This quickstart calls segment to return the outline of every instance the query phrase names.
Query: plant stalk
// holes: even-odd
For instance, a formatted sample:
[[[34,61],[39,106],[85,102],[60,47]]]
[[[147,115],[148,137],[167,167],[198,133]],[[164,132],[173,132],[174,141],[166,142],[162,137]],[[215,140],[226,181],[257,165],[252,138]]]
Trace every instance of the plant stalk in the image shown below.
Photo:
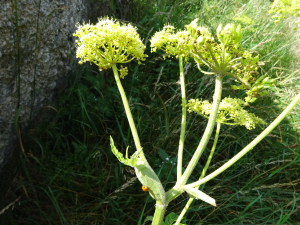
[[[205,131],[199,144],[189,164],[181,178],[180,183],[180,185],[185,185],[187,181],[199,160],[212,134],[216,121],[217,114],[219,106],[221,100],[222,88],[222,81],[223,77],[221,74],[217,74],[216,77],[215,90],[212,107],[208,123],[206,127]]]
[[[125,110],[126,114],[131,130],[137,151],[140,150],[141,150],[140,157],[146,160],[145,156],[142,150],[140,149],[142,149],[137,131],[129,106],[126,95],[120,80],[117,69],[116,64],[112,64],[112,67],[114,74],[115,79],[121,96]]]
[[[167,205],[161,204],[160,202],[156,202],[156,206],[155,213],[153,218],[152,225],[162,225],[163,223],[164,216],[166,211]]]
[[[179,60],[180,76],[180,80],[182,99],[182,113],[181,130],[179,144],[178,153],[177,172],[177,182],[181,179],[182,173],[182,164],[183,152],[185,135],[186,123],[186,99],[185,82],[183,68],[183,61],[182,63],[183,57],[181,56],[179,56]]]
[[[251,150],[277,126],[287,115],[299,102],[300,100],[300,92],[295,98],[288,106],[271,124],[259,135],[241,151],[231,159],[218,169],[204,178],[196,182],[192,183],[186,186],[192,187],[196,187],[202,184],[207,182],[226,170],[228,168],[231,166],[242,157]]]
[[[214,154],[215,149],[217,144],[218,139],[221,125],[220,123],[217,123],[217,128],[214,143],[207,161],[205,166],[199,179],[200,180],[204,177],[207,170],[210,164],[212,158]],[[175,224],[173,225],[179,225],[185,214],[189,208],[192,203],[194,199],[195,198],[190,198],[186,204],[184,208],[180,214]]]

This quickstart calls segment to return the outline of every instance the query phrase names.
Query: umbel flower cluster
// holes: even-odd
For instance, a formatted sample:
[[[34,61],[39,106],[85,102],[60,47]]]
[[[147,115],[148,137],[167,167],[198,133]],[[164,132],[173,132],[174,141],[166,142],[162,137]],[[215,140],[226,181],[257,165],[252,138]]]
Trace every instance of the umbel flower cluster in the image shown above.
[[[289,13],[291,16],[300,17],[300,0],[275,0],[269,13],[273,13],[276,15],[272,16],[272,19],[276,19],[275,22],[276,23],[280,21],[281,20],[286,18]]]
[[[266,124],[262,119],[247,111],[243,109],[245,104],[245,102],[240,99],[230,98],[224,98],[221,102],[218,111],[216,122],[225,124],[230,125],[240,125],[245,127],[250,130],[255,128],[255,125],[259,124],[266,125]],[[208,119],[212,108],[211,104],[208,100],[202,101],[195,99],[190,99],[187,105],[189,112],[194,112]]]
[[[176,32],[174,27],[169,25],[165,26],[162,31],[157,32],[151,39],[151,44],[152,52],[155,52],[160,49],[166,52],[169,57],[176,57],[180,56],[185,57],[186,60],[191,57],[195,60],[200,71],[206,74],[210,75],[219,74],[233,76],[240,85],[232,85],[232,89],[247,89],[245,101],[247,104],[256,100],[255,96],[259,95],[263,88],[266,88],[275,81],[269,79],[258,82],[256,80],[259,74],[258,71],[258,66],[259,56],[254,57],[250,52],[243,50],[243,49],[240,43],[242,36],[242,30],[240,25],[228,24],[224,27],[221,24],[217,29],[217,34],[218,40],[217,42],[207,28],[199,26],[197,24],[198,19],[196,19],[186,26],[185,25],[185,30]],[[267,82],[268,85],[263,85]]]
[[[212,75],[231,76],[235,78],[238,85],[232,85],[232,89],[247,89],[246,94],[245,101],[237,99],[225,98],[220,105],[217,116],[217,122],[232,125],[238,124],[244,126],[248,129],[255,128],[255,124],[265,124],[265,122],[261,119],[243,109],[244,105],[249,105],[249,102],[254,102],[257,95],[264,95],[267,93],[263,89],[272,87],[273,80],[266,77],[260,77],[258,80],[258,66],[259,56],[253,56],[250,52],[243,50],[241,45],[242,33],[241,25],[228,24],[225,26],[219,25],[216,32],[218,41],[213,36],[207,28],[198,26],[198,19],[196,19],[186,26],[184,30],[176,32],[176,30],[173,26],[167,25],[153,36],[151,40],[151,44],[152,52],[156,52],[159,49],[165,51],[169,57],[183,57],[186,59],[193,58],[197,64],[199,70],[205,74]],[[209,117],[212,108],[211,104],[207,101],[202,102],[198,100],[191,99],[187,105],[190,112],[195,112],[207,118]]]
[[[145,48],[135,28],[129,24],[121,24],[113,19],[103,18],[95,25],[88,24],[82,25],[78,25],[78,29],[74,35],[74,36],[78,37],[77,44],[77,58],[81,58],[79,64],[88,61],[97,65],[100,70],[112,68],[117,86],[119,90],[125,111],[132,133],[136,149],[135,153],[128,159],[128,147],[126,157],[118,151],[114,144],[112,137],[111,140],[111,145],[112,151],[119,160],[121,162],[129,166],[134,167],[136,175],[142,184],[148,187],[152,197],[156,200],[157,204],[166,205],[166,197],[164,189],[158,177],[147,161],[143,151],[133,119],[125,92],[119,77],[119,72],[122,79],[128,72],[127,68],[122,66],[118,71],[116,64],[119,63],[127,63],[135,59],[139,62],[144,60],[148,56],[143,53]]]
[[[217,33],[218,41],[216,41],[208,29],[197,25],[198,19],[196,19],[186,26],[185,25],[185,30],[176,32],[174,27],[169,25],[165,26],[162,31],[156,33],[151,40],[151,46],[153,53],[160,49],[166,52],[170,57],[175,56],[175,57],[182,56],[186,59],[193,57],[198,66],[199,70],[208,75],[219,74],[233,76],[240,85],[234,85],[233,89],[248,89],[248,97],[245,99],[246,103],[255,101],[255,97],[262,88],[255,88],[255,92],[251,90],[255,87],[251,84],[257,84],[255,81],[258,75],[258,56],[253,57],[251,53],[243,49],[240,43],[242,36],[242,30],[240,25],[229,24],[224,27],[221,24],[217,29]]]
[[[112,64],[123,63],[127,63],[135,59],[139,62],[144,60],[148,56],[144,54],[144,49],[146,48],[140,39],[139,35],[136,30],[136,28],[129,24],[125,25],[108,18],[101,18],[98,23],[94,25],[90,24],[77,25],[78,29],[74,35],[79,38],[76,40],[77,46],[76,58],[80,58],[79,64],[87,62],[88,61],[97,65],[100,70],[112,68]],[[123,68],[120,70],[122,79],[127,73],[127,68]]]

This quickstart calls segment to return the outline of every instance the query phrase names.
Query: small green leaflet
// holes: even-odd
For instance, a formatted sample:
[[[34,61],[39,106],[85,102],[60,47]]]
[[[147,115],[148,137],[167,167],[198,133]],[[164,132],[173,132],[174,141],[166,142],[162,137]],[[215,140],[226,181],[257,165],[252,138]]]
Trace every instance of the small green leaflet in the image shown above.
[[[126,152],[126,157],[124,158],[123,154],[118,151],[114,144],[114,142],[111,136],[110,137],[110,146],[111,144],[112,151],[116,157],[117,157],[120,162],[126,165],[133,167],[135,167],[139,153],[143,150],[141,149],[139,150],[134,153],[130,158],[129,160],[128,155],[128,150],[129,146],[127,147]]]

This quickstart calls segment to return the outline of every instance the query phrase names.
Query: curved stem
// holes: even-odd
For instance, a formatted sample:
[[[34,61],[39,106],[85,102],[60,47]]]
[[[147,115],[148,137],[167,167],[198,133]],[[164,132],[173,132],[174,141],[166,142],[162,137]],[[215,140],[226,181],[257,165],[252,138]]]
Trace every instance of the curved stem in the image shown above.
[[[181,89],[182,97],[182,113],[181,130],[179,144],[178,153],[177,172],[177,181],[179,181],[182,175],[182,165],[183,151],[185,135],[186,121],[186,99],[185,84],[183,68],[183,63],[182,61],[183,57],[179,55],[180,78]]]
[[[195,167],[199,160],[211,136],[214,126],[215,126],[217,114],[219,106],[221,100],[222,88],[222,81],[223,77],[221,74],[217,74],[216,76],[215,91],[214,98],[210,115],[209,120],[204,133],[200,142],[193,156],[180,181],[180,185],[185,185],[187,181]]]
[[[189,52],[194,56],[199,60],[199,59],[214,71],[218,71],[217,70],[212,63],[211,63],[203,58],[201,54],[199,53],[196,54],[192,52]]]
[[[205,166],[199,179],[199,180],[203,178],[210,164],[212,158],[214,154],[215,149],[217,144],[218,139],[221,125],[220,123],[217,123],[217,128],[215,137],[212,149],[211,150],[211,151]],[[175,225],[179,225],[179,224],[192,203],[194,199],[195,198],[190,198],[186,204],[184,208],[180,214],[175,224]]]
[[[215,72],[211,72],[203,71],[200,66],[198,62],[197,65],[197,66],[200,72],[201,71],[203,74],[212,75],[217,74]]]
[[[250,91],[252,89],[251,85],[246,81],[240,77],[234,74],[229,72],[225,72],[224,74],[231,76],[237,79],[243,83],[245,86],[246,84],[246,86]]]
[[[215,57],[215,56],[210,45],[209,44],[208,49],[209,51],[211,56],[212,56],[213,61],[214,59],[215,65],[218,66],[216,67],[220,69],[220,66],[216,58]]]
[[[122,99],[126,114],[128,120],[132,133],[136,148],[136,150],[141,150],[140,157],[144,159],[146,159],[142,149],[137,131],[135,125],[129,106],[126,95],[120,80],[117,69],[116,64],[112,64],[112,67],[117,85]]]
[[[233,62],[241,59],[243,57],[237,57],[239,58],[235,58],[228,62],[228,64],[232,63]],[[234,65],[236,66],[241,65],[241,63],[237,63],[237,64]]]
[[[192,187],[196,187],[212,179],[224,171],[231,166],[242,157],[251,150],[265,137],[275,128],[300,101],[300,94],[298,94],[295,98],[289,105],[272,123],[258,136],[242,150],[235,156],[218,169],[204,178],[199,181],[192,183],[186,186]]]

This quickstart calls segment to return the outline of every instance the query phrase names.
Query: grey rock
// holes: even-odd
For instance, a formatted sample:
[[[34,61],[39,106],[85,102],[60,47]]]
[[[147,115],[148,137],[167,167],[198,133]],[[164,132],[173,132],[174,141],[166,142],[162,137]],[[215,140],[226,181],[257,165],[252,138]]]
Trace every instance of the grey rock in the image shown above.
[[[20,0],[14,1],[0,0],[0,98],[0,181],[3,177],[2,175],[8,171],[5,166],[9,165],[12,157],[17,151],[19,142],[14,122],[19,108],[20,110],[20,117],[19,125],[23,128],[28,125],[30,118],[32,106],[35,111],[47,105],[53,98],[57,92],[65,87],[67,78],[70,73],[72,67],[78,63],[75,57],[75,45],[73,35],[76,23],[89,22],[91,6],[88,0]]]

